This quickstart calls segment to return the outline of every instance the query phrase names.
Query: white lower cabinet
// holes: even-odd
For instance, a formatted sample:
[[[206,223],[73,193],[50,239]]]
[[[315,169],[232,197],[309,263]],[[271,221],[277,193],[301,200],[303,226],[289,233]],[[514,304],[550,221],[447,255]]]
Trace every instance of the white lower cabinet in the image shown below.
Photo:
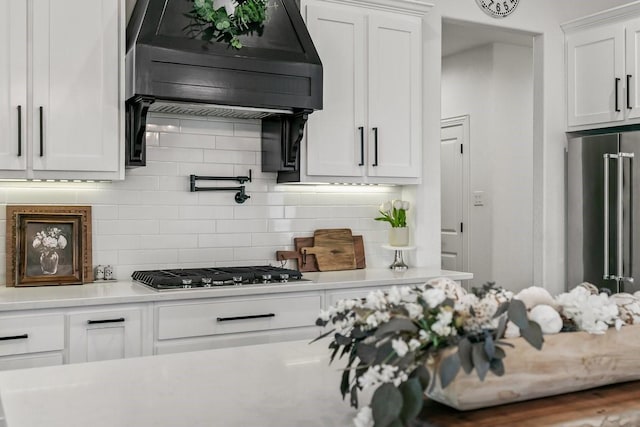
[[[63,363],[63,353],[65,346],[64,315],[60,313],[34,314],[26,312],[8,313],[0,316],[0,370],[25,368],[43,366],[59,365]]]
[[[198,350],[310,338],[316,337],[318,330],[314,323],[322,306],[322,294],[318,293],[310,293],[280,294],[276,296],[260,296],[241,298],[222,298],[207,300],[196,300],[157,304],[155,309],[156,335],[154,354],[159,354]]]
[[[94,309],[78,312],[73,312],[68,315],[69,329],[68,363],[73,363],[117,359],[140,356],[145,355],[145,329],[143,325],[144,307],[137,307],[101,309]]]

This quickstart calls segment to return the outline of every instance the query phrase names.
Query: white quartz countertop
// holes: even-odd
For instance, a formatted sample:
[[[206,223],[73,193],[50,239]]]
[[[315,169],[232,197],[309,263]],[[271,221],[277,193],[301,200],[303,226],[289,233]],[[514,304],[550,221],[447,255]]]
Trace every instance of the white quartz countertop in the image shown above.
[[[337,360],[329,367],[328,339],[311,344],[306,341],[278,343],[147,357],[0,372],[0,399],[8,427],[148,427],[188,427],[278,426],[333,427],[350,426],[357,411],[341,398],[339,390],[340,376],[345,360]],[[364,395],[360,402],[368,403],[369,397]]]
[[[16,310],[100,305],[107,304],[163,301],[207,298],[243,296],[262,294],[276,294],[286,292],[294,292],[315,291],[374,286],[418,284],[433,278],[446,276],[456,280],[466,280],[474,278],[471,273],[421,268],[411,268],[404,272],[396,272],[386,269],[366,269],[330,272],[304,273],[304,278],[311,281],[293,282],[282,284],[227,286],[219,288],[160,292],[130,280],[109,282],[101,281],[80,285],[32,287],[0,287],[0,312]]]

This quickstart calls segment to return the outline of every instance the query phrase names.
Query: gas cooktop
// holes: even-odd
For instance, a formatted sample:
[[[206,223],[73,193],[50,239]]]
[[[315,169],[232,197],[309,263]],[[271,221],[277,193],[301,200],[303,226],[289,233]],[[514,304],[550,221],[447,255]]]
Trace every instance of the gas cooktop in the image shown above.
[[[277,284],[304,281],[300,271],[270,266],[248,266],[242,267],[197,268],[136,271],[131,275],[134,280],[160,291],[167,290],[202,289],[226,286],[238,286],[252,284]]]

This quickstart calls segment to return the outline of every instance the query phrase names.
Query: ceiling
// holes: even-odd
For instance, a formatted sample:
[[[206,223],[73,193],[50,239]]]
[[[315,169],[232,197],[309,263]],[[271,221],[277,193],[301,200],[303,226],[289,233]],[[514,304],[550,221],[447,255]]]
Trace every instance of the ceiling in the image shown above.
[[[487,25],[459,21],[443,19],[442,28],[442,57],[444,57],[483,45],[498,42],[533,47],[533,34],[515,30],[508,30]]]

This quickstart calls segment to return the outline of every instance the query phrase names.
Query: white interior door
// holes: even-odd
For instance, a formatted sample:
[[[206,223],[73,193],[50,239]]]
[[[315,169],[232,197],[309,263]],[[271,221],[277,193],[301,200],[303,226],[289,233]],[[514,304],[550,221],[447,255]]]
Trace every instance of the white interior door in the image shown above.
[[[441,137],[441,261],[442,268],[447,270],[468,271],[468,240],[469,230],[467,226],[468,174],[468,151],[469,120],[468,116],[442,120]]]

